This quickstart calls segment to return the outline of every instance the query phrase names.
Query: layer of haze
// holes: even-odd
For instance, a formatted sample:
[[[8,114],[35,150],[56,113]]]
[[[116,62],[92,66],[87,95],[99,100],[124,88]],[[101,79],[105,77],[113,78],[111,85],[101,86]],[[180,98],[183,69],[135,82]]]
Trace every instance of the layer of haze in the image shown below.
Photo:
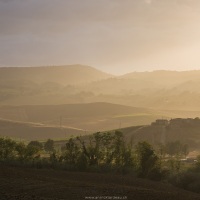
[[[120,0],[48,0],[0,0],[0,66],[22,66],[55,65],[79,63],[94,66],[102,70],[115,74],[119,74],[134,71],[142,71],[160,69],[181,70],[200,69],[200,61],[199,57],[200,47],[200,0],[128,0],[124,1]]]

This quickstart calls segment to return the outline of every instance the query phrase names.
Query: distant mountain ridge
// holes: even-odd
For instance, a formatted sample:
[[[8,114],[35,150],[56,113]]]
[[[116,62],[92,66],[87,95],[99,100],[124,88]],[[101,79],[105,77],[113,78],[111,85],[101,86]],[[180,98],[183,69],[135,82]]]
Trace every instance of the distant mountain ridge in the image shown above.
[[[99,102],[104,102],[125,105],[135,107],[141,107],[162,110],[179,110],[196,111],[200,110],[200,70],[186,71],[164,71],[164,70],[149,72],[135,72],[119,76],[114,76],[100,71],[91,67],[80,65],[71,65],[67,66],[39,67],[26,67],[19,68],[15,67],[9,68],[0,68],[0,105],[48,105],[71,104]]]
[[[0,67],[0,79],[1,81],[5,80],[7,81],[12,80],[27,80],[32,81],[38,83],[53,82],[65,85],[70,84],[77,84],[95,81],[108,78],[113,76],[89,66],[79,65],[67,65],[65,66],[60,66],[28,67]]]

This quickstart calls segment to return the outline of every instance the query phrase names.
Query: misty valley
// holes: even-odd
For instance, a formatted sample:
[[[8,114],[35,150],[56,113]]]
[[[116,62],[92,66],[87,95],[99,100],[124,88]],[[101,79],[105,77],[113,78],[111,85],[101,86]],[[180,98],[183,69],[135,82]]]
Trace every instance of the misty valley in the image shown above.
[[[133,199],[137,200],[144,199],[200,199],[199,189],[200,185],[200,102],[199,81],[200,71],[167,71],[135,72],[119,76],[108,74],[91,67],[82,65],[71,65],[67,66],[35,67],[18,67],[0,68],[0,199],[85,199],[104,198]]]
[[[200,47],[200,0],[57,0],[0,0],[0,200],[200,200]]]

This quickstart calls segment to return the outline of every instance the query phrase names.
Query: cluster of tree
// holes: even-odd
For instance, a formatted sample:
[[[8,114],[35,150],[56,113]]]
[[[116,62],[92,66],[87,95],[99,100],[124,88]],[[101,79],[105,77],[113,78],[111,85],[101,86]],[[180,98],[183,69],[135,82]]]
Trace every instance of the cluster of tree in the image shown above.
[[[54,141],[50,139],[44,143],[37,141],[30,141],[27,145],[21,142],[17,142],[7,138],[0,138],[0,162],[17,161],[23,163],[35,163],[39,163],[40,167],[44,167],[48,166],[73,170],[86,171],[94,170],[97,171],[133,172],[140,177],[158,180],[162,179],[169,171],[178,172],[180,171],[180,160],[181,156],[175,156],[179,154],[183,156],[187,154],[188,150],[187,146],[182,144],[179,142],[170,142],[165,145],[160,146],[160,151],[156,150],[148,143],[144,141],[134,145],[131,140],[129,143],[125,142],[123,133],[116,131],[113,133],[106,132],[102,133],[98,132],[90,136],[85,136],[73,138],[70,138],[63,147],[59,151],[55,149]],[[200,169],[200,158],[196,165],[197,168]]]
[[[166,147],[166,153],[171,156],[184,156],[186,157],[188,155],[189,151],[188,146],[187,144],[183,144],[179,141],[171,141],[173,142],[169,142],[167,143],[165,149]]]
[[[72,138],[68,140],[64,149],[64,155],[63,159],[70,165],[77,166],[84,169],[88,166],[107,166],[126,167],[126,166],[130,167],[133,165],[132,158],[132,152],[131,154],[132,149],[131,144],[129,145],[125,144],[124,138],[122,133],[116,130],[115,134],[107,133],[96,133],[91,136],[84,141],[82,137]]]
[[[38,141],[32,141],[29,143],[27,145],[22,142],[17,142],[8,138],[0,138],[0,161],[3,162],[13,161],[14,160],[21,161],[26,162],[24,161],[29,161],[37,159],[39,159],[42,151],[50,152],[54,152],[54,141],[49,139],[44,144],[44,145]]]
[[[145,177],[155,179],[161,179],[161,171],[162,171],[159,159],[151,145],[146,142],[139,142],[134,148],[132,142],[127,144],[122,133],[117,130],[114,134],[110,133],[96,133],[92,135],[89,139],[85,140],[79,137],[69,139],[64,149],[63,160],[68,164],[74,167],[76,167],[80,170],[84,170],[88,168],[95,167],[99,169],[103,169],[121,171],[125,172],[131,170],[137,173],[137,175],[141,177]]]
[[[52,166],[64,166],[68,169],[80,170],[80,171],[93,169],[97,170],[112,171],[124,172],[130,170],[134,170],[141,177],[151,177],[151,173],[155,173],[159,174],[161,170],[159,163],[159,159],[151,145],[146,142],[141,142],[137,144],[134,149],[131,141],[128,145],[125,141],[122,133],[118,131],[114,133],[96,133],[89,137],[84,137],[70,138],[60,152],[55,150],[53,140],[49,140],[43,144],[37,141],[32,141],[26,145],[21,142],[17,142],[7,138],[0,138],[0,161],[3,162],[14,161],[23,161],[23,163],[30,162],[39,162],[46,160]],[[48,153],[49,157],[45,155],[45,152]]]

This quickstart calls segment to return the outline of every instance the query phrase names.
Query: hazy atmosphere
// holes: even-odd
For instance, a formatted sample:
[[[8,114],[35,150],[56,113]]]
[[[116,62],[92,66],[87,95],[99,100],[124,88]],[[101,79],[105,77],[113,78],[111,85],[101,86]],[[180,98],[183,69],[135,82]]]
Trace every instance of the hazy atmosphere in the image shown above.
[[[0,0],[0,200],[80,200],[99,199],[144,200],[200,200],[200,55],[200,0],[38,0]]]
[[[200,32],[200,0],[128,0],[124,1],[118,0],[103,0],[99,1],[95,0],[60,0],[56,1],[52,0],[0,0],[0,66],[37,66],[52,65],[75,64],[79,63],[96,67],[101,70],[114,74],[121,74],[133,71],[149,71],[157,69],[183,70],[200,69],[199,50],[200,52],[200,42],[199,38]]]

